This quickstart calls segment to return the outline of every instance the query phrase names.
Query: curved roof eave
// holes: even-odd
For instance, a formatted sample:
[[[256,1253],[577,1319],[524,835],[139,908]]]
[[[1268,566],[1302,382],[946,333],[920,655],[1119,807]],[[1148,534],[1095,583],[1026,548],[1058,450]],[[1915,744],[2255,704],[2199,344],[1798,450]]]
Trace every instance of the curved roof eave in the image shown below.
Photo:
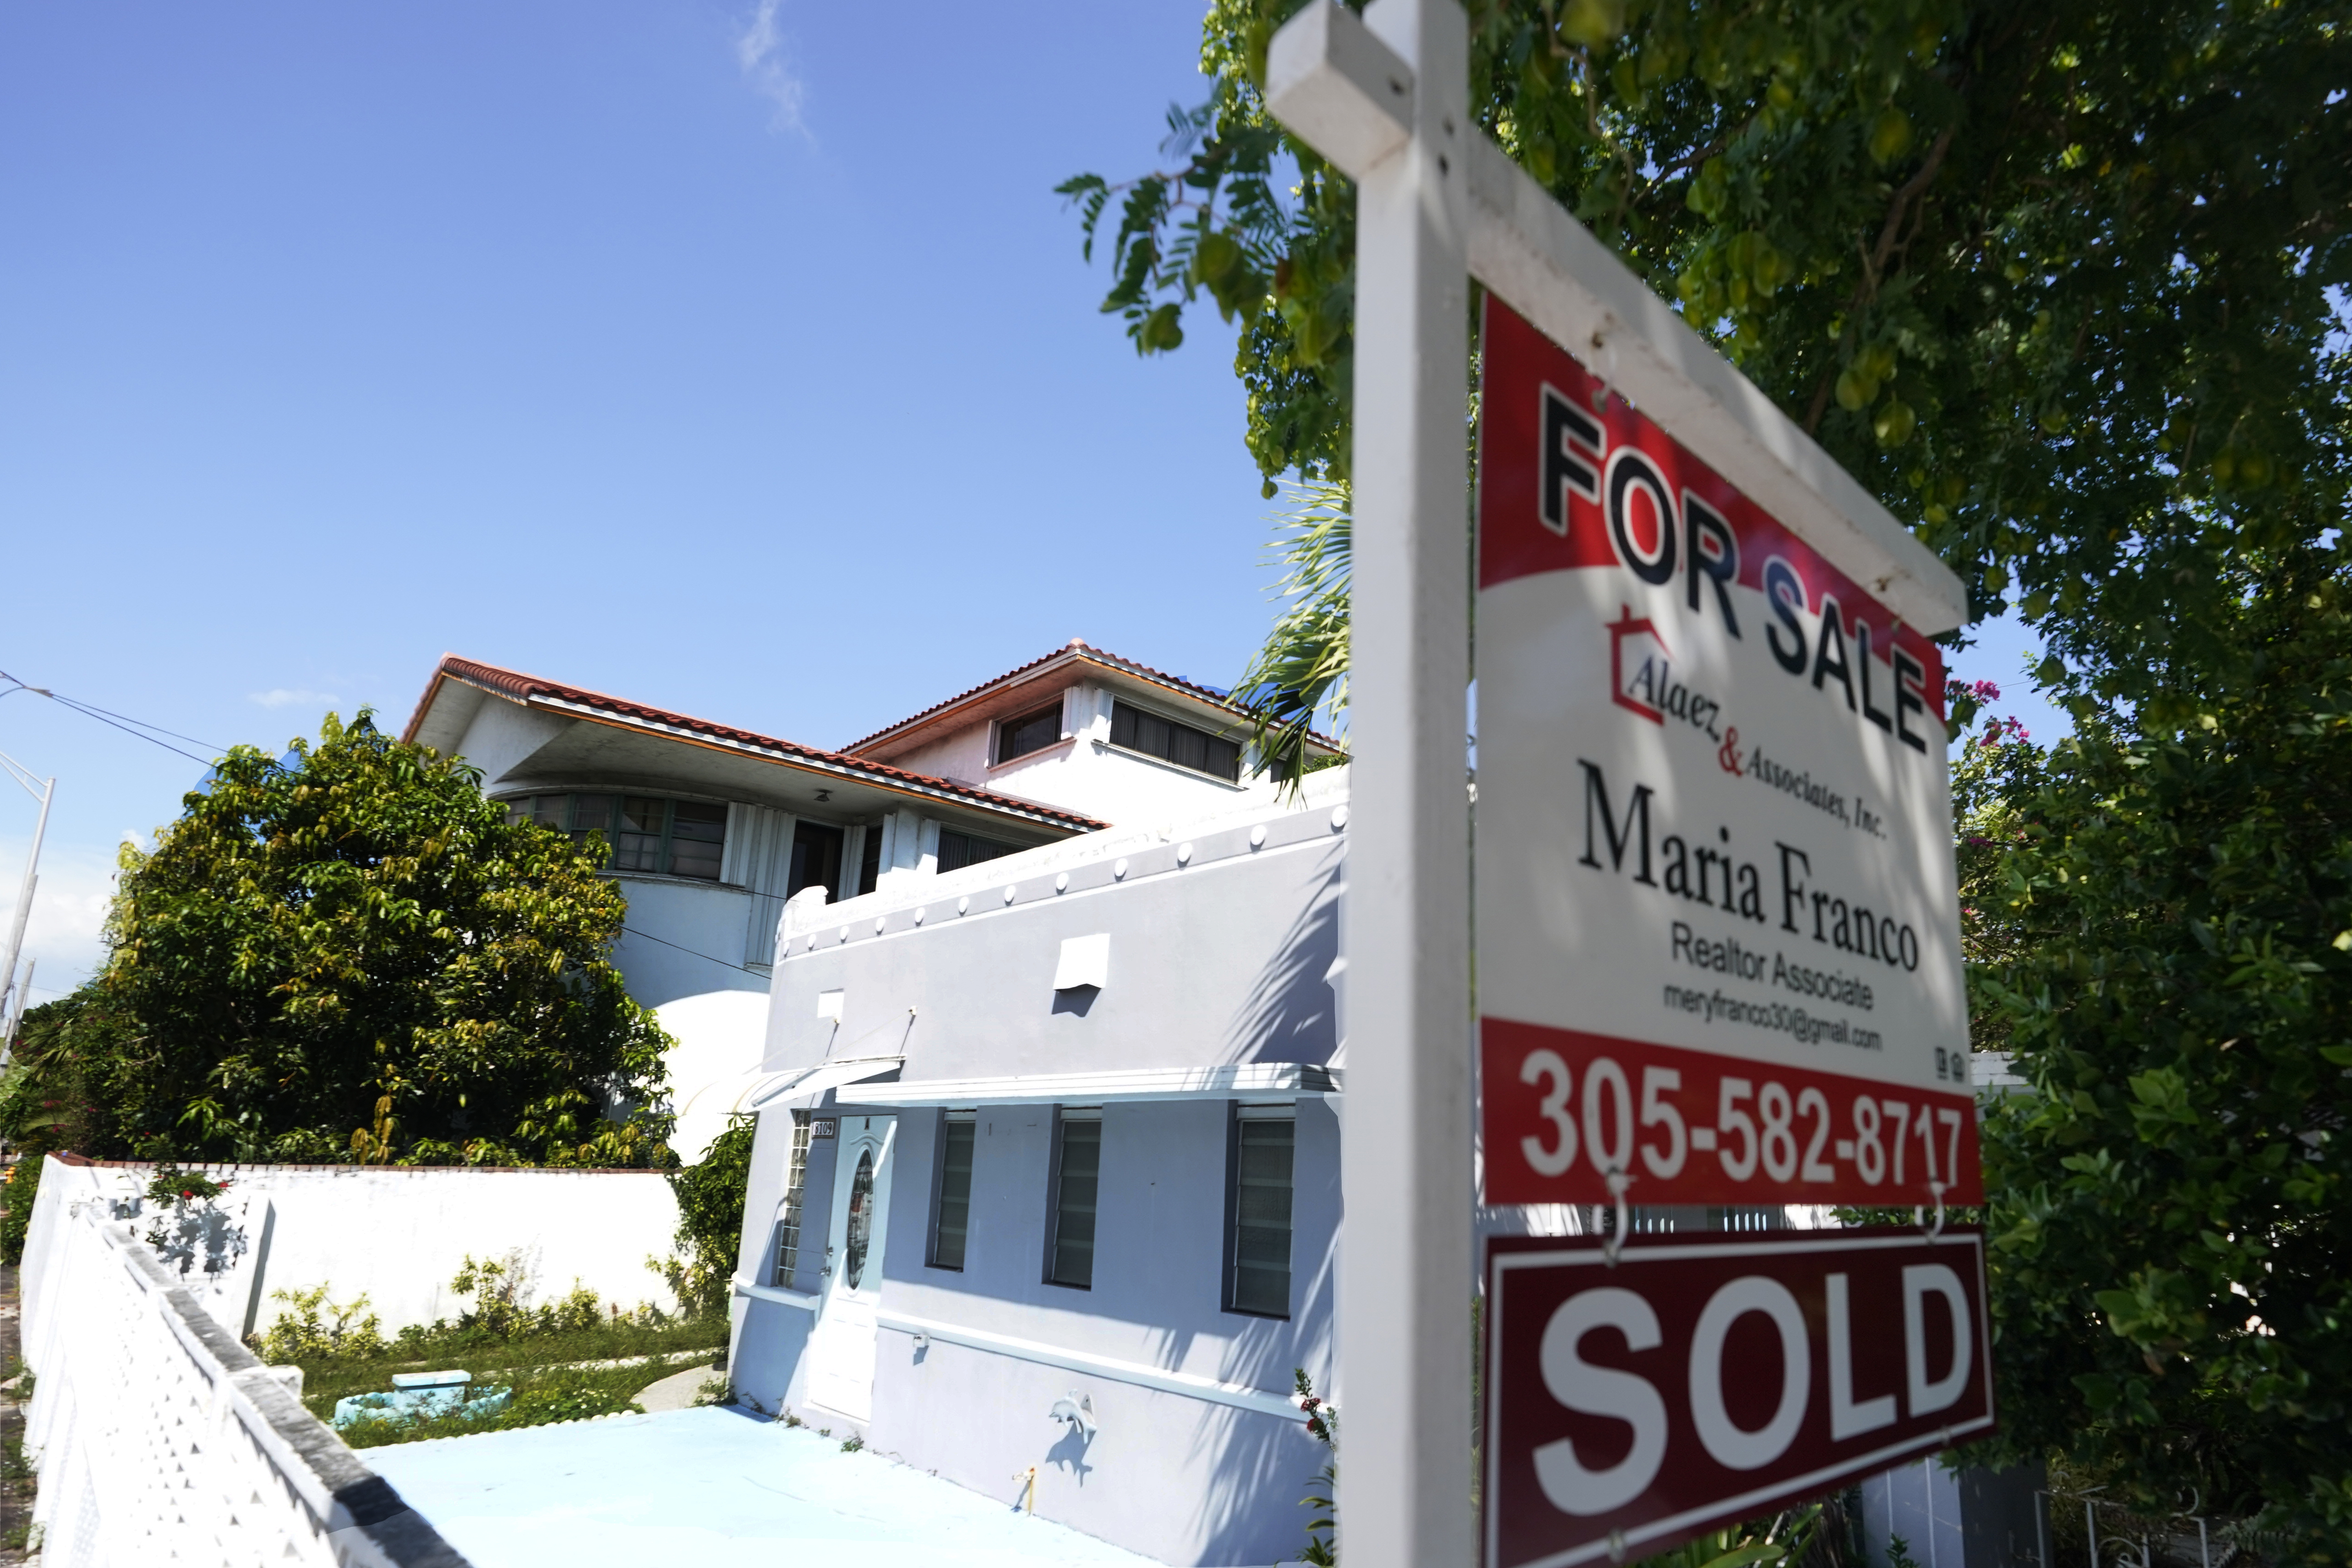
[[[456,682],[525,706],[614,727],[760,759],[793,768],[1070,832],[1092,831],[1108,825],[1101,821],[948,779],[912,772],[862,758],[824,750],[661,709],[446,653],[402,736],[413,742],[445,682]]]

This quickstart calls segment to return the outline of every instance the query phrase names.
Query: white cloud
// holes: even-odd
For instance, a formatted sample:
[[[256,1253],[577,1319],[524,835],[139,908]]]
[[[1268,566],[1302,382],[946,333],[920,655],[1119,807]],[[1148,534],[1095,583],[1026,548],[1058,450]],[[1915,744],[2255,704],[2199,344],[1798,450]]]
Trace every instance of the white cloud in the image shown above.
[[[742,73],[754,90],[774,106],[773,123],[776,129],[792,131],[805,137],[810,135],[802,115],[805,87],[784,59],[784,42],[776,18],[782,0],[760,0],[746,27],[735,41],[735,50]]]
[[[53,841],[45,846],[22,956],[36,960],[37,970],[29,996],[32,1006],[59,998],[89,977],[104,961],[103,925],[115,890],[116,871],[110,852],[68,847]],[[5,946],[23,874],[26,838],[0,840],[0,946]]]
[[[248,694],[248,700],[261,706],[273,709],[290,706],[314,706],[323,709],[338,703],[340,699],[336,694],[320,692],[305,688],[275,688],[268,691]]]

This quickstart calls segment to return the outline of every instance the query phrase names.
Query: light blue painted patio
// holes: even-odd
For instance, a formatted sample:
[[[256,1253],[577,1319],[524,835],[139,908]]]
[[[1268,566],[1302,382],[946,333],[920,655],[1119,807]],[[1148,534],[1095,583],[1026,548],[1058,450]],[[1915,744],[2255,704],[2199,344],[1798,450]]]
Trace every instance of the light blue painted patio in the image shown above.
[[[780,1425],[735,1407],[704,1407],[421,1442],[367,1450],[364,1458],[478,1568],[680,1564],[702,1568],[770,1568],[781,1562],[841,1561],[869,1568],[1058,1568],[1062,1565],[1145,1565],[1150,1561],[1013,1507],[1020,1485],[1008,1474],[996,1500],[870,1453],[842,1453],[838,1440]]]

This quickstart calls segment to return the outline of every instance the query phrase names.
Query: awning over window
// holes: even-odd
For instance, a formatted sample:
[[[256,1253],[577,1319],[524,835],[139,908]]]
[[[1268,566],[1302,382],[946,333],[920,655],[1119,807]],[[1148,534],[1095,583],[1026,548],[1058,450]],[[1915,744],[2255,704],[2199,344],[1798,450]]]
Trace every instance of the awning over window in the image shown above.
[[[813,1066],[764,1074],[761,1082],[743,1098],[743,1108],[757,1112],[786,1100],[810,1096],[847,1084],[897,1073],[906,1060],[901,1054],[827,1061]]]
[[[1314,1063],[1254,1062],[1211,1066],[862,1083],[842,1090],[835,1098],[843,1104],[972,1106],[995,1103],[1082,1103],[1238,1098],[1276,1101],[1340,1093],[1340,1072]]]

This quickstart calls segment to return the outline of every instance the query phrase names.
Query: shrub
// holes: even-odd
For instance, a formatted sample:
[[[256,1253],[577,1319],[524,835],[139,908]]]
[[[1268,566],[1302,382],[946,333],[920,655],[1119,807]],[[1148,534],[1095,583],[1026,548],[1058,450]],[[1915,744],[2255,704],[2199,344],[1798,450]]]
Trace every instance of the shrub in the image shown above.
[[[739,1254],[756,1121],[749,1115],[734,1115],[699,1162],[669,1174],[668,1179],[677,1198],[680,1221],[673,1241],[679,1253],[667,1260],[647,1260],[648,1266],[665,1279],[687,1315],[726,1311]]]
[[[4,1188],[0,1188],[0,1204],[5,1204],[5,1213],[0,1213],[0,1262],[12,1266],[21,1263],[28,1227],[37,1197],[46,1156],[28,1154],[7,1170]]]
[[[184,1279],[200,1265],[207,1276],[225,1272],[249,1249],[245,1228],[234,1223],[217,1203],[231,1183],[209,1179],[199,1172],[180,1170],[167,1164],[158,1166],[145,1194],[154,1209],[144,1239],[165,1265],[174,1265]]]
[[[520,1427],[593,1417],[640,1409],[630,1394],[602,1387],[579,1374],[559,1374],[542,1384],[519,1391],[506,1410],[492,1419],[500,1427]]]
[[[453,1332],[445,1323],[402,1331],[403,1340],[421,1345],[436,1337],[475,1335],[506,1340],[525,1334],[550,1334],[590,1330],[624,1318],[651,1326],[659,1321],[659,1313],[644,1306],[628,1314],[616,1305],[606,1310],[595,1292],[582,1286],[575,1277],[572,1290],[556,1301],[532,1307],[534,1272],[523,1250],[518,1248],[499,1258],[477,1261],[467,1253],[450,1287],[457,1295],[473,1297],[473,1310],[461,1312]]]
[[[169,1207],[176,1204],[214,1202],[227,1191],[232,1183],[214,1180],[196,1170],[184,1170],[167,1163],[157,1166],[146,1191],[147,1199],[160,1207]]]
[[[320,1357],[353,1357],[380,1354],[387,1349],[377,1313],[362,1314],[369,1302],[365,1293],[346,1305],[337,1306],[330,1299],[330,1286],[323,1283],[310,1291],[278,1290],[272,1292],[273,1299],[288,1303],[288,1308],[254,1343],[257,1354],[271,1364],[303,1364]]]

